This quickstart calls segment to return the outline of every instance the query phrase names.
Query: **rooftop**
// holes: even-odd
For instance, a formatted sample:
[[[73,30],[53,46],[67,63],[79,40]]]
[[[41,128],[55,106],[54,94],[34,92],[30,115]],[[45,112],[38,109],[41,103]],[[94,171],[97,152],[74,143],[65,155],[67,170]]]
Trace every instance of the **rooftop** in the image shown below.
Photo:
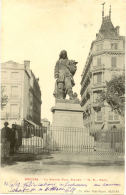
[[[98,40],[108,38],[118,39],[119,37],[119,26],[115,27],[113,25],[111,19],[111,5],[110,7],[109,14],[108,16],[104,16],[104,4],[103,4],[102,19],[102,23],[98,34],[96,34],[96,40]]]

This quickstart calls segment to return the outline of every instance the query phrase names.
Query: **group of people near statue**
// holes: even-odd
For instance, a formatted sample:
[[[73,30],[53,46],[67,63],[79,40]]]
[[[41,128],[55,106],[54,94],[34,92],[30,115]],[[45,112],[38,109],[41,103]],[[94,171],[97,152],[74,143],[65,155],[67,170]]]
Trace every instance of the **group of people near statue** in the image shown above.
[[[16,145],[18,138],[18,133],[16,129],[16,124],[12,124],[12,128],[10,128],[8,127],[9,123],[7,121],[6,123],[5,121],[4,126],[1,130],[1,142],[3,147],[1,148],[3,148],[4,156],[12,155],[16,152]],[[6,155],[5,154],[6,152]]]

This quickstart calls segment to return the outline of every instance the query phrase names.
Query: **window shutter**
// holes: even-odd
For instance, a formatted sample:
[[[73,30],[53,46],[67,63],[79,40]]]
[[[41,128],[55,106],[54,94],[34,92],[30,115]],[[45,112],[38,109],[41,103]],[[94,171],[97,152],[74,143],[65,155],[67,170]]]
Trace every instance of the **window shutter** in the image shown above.
[[[97,58],[97,66],[100,66],[101,64],[101,58]]]
[[[116,67],[116,57],[112,57],[111,60],[111,65],[112,67]]]
[[[97,75],[97,83],[103,82],[102,81],[102,74],[100,73],[98,74]]]

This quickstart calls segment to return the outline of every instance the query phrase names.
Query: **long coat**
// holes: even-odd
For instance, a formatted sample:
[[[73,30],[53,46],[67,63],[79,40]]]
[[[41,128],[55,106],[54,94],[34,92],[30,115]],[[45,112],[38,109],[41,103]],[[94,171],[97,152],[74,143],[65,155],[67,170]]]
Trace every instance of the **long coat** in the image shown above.
[[[16,130],[15,129],[11,129],[10,136],[10,143],[11,145],[15,145],[16,141]]]
[[[1,140],[6,138],[8,142],[9,140],[10,142],[10,135],[11,129],[8,127],[4,127],[3,129],[2,127],[1,134]]]

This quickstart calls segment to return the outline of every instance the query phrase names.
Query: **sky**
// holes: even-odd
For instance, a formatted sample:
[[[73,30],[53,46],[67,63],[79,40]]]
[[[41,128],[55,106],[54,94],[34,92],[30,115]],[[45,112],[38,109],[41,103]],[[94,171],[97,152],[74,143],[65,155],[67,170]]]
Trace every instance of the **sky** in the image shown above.
[[[126,0],[2,0],[2,16],[1,22],[2,26],[1,31],[1,46],[2,50],[1,55],[1,62],[5,62],[11,60],[21,63],[25,60],[30,60],[30,66],[36,77],[39,77],[39,82],[42,94],[42,118],[46,118],[52,122],[52,118],[51,107],[55,105],[55,99],[53,96],[55,82],[54,75],[54,69],[56,61],[58,60],[60,51],[64,49],[67,50],[68,58],[78,61],[77,67],[77,71],[74,77],[75,83],[76,84],[73,91],[78,93],[78,97],[80,98],[80,87],[81,76],[89,51],[92,41],[95,40],[96,34],[100,28],[102,17],[102,3],[106,1],[105,8],[105,15],[108,15],[110,3],[112,7],[112,21],[114,26],[120,25],[120,35],[126,35]]]

